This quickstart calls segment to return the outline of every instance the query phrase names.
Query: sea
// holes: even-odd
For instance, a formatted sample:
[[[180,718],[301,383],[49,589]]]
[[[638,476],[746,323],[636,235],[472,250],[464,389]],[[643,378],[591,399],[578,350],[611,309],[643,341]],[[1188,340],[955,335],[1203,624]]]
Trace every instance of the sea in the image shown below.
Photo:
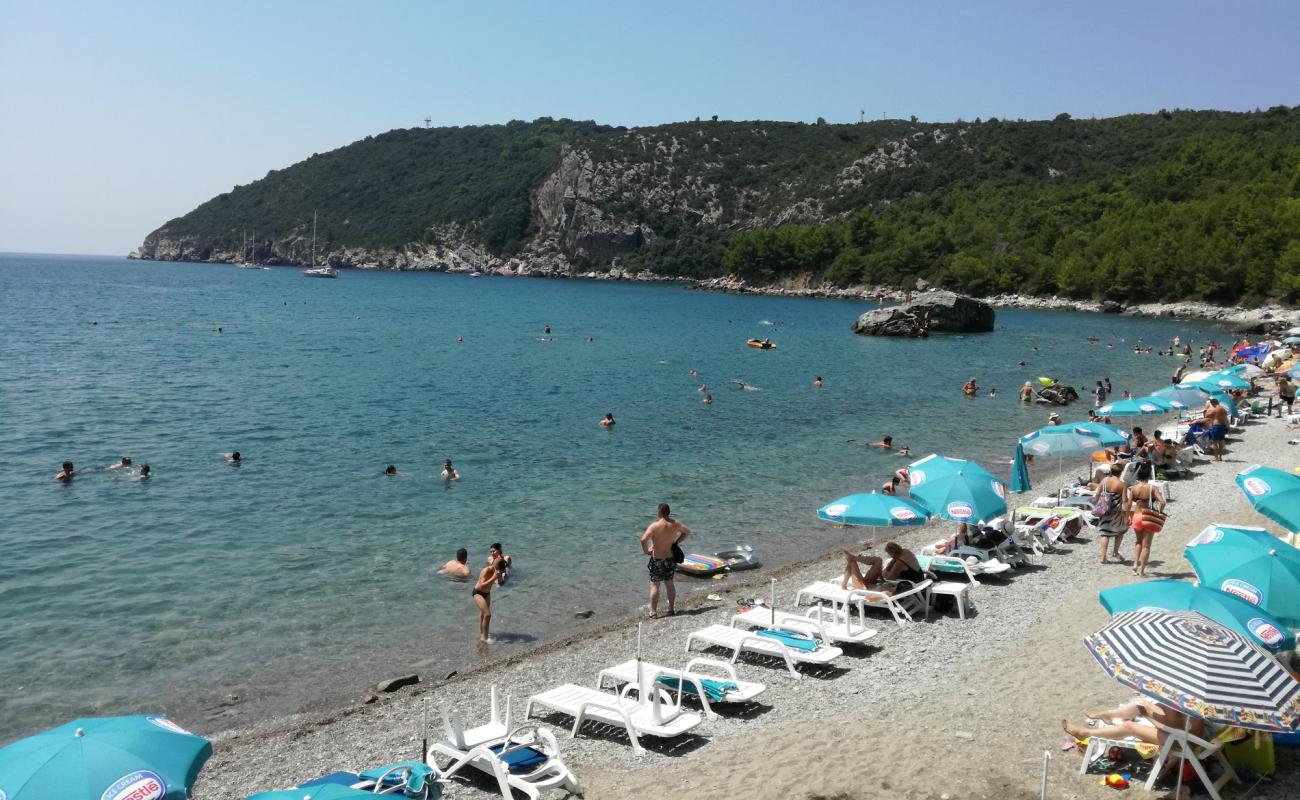
[[[127,261],[121,258],[5,254],[0,261],[0,744],[77,716],[160,711],[199,731],[214,732],[262,718],[356,701],[376,680],[413,671],[430,680],[609,622],[647,603],[646,567],[637,539],[663,501],[695,532],[686,550],[707,553],[744,542],[770,566],[810,557],[842,541],[841,532],[815,518],[816,508],[840,496],[878,487],[909,458],[849,443],[891,436],[919,457],[932,452],[975,459],[1005,477],[1015,437],[1047,423],[1048,407],[1017,402],[1019,386],[1042,375],[1083,387],[1109,376],[1116,392],[1144,393],[1170,381],[1174,359],[1132,353],[1133,344],[1225,337],[1199,323],[1058,312],[998,311],[996,332],[909,340],[855,337],[848,327],[871,303],[702,293],[678,285],[344,270],[336,280],[305,279],[298,268],[243,270],[230,265]],[[516,564],[509,584],[493,593],[494,644],[480,644],[470,586],[440,578],[436,569],[464,546],[477,570],[492,542],[501,542]],[[109,466],[125,455],[152,468],[147,482]],[[65,459],[80,471],[67,486],[53,479]],[[439,473],[449,457],[463,478],[447,483]],[[746,347],[749,337],[771,338],[774,351]],[[973,376],[982,394],[968,399],[959,390]],[[709,582],[681,578],[682,590],[710,588]],[[1086,400],[1066,410],[1067,419],[1085,416]]]

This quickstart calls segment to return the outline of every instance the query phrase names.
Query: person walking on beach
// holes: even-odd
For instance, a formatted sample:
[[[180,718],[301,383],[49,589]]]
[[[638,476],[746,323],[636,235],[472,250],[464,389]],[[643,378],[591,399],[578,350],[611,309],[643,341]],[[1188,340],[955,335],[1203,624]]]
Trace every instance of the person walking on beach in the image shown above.
[[[505,561],[499,558],[494,561],[490,553],[486,565],[481,571],[472,592],[473,601],[480,611],[480,640],[484,643],[490,643],[494,641],[489,634],[491,615],[491,588],[499,582],[499,577],[505,569]]]
[[[1223,441],[1225,440],[1228,427],[1228,411],[1217,399],[1211,398],[1208,402],[1204,417],[1199,421],[1208,428],[1207,432],[1212,444],[1213,461],[1222,462]]]
[[[1113,463],[1110,469],[1110,474],[1100,481],[1094,493],[1092,512],[1095,517],[1099,534],[1098,539],[1100,546],[1100,564],[1108,564],[1107,551],[1108,541],[1112,543],[1112,555],[1122,563],[1120,548],[1124,535],[1128,529],[1128,518],[1126,513],[1127,493],[1127,486],[1120,477],[1125,466],[1120,463]]]
[[[1134,532],[1136,540],[1132,571],[1137,577],[1145,577],[1145,572],[1149,559],[1151,546],[1154,535],[1162,530],[1166,517],[1163,511],[1165,499],[1160,490],[1149,482],[1152,476],[1153,465],[1144,463],[1138,467],[1137,474],[1138,484],[1129,490],[1128,511],[1130,524]]]
[[[1282,406],[1286,405],[1286,414],[1289,415],[1293,413],[1293,407],[1296,395],[1296,386],[1290,379],[1288,375],[1284,374],[1279,377],[1277,385],[1279,400],[1279,417],[1282,417]]]
[[[657,519],[647,527],[640,539],[641,549],[649,558],[647,566],[651,583],[650,594],[650,619],[657,618],[660,583],[666,584],[669,617],[675,614],[675,589],[674,578],[677,561],[672,550],[692,534],[687,526],[672,518],[669,504],[660,503],[657,510]]]

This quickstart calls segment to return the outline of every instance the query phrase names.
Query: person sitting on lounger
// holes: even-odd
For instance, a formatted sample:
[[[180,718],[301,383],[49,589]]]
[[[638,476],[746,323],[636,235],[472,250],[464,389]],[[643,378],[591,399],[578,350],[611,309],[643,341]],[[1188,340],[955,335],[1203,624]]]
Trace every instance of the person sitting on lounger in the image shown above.
[[[891,559],[887,566],[878,556],[858,556],[846,550],[842,550],[846,558],[846,565],[841,584],[841,588],[848,588],[851,580],[853,588],[880,591],[891,596],[895,590],[890,581],[908,581],[916,583],[925,579],[924,574],[915,555],[895,542],[890,542],[885,545],[885,552]],[[867,565],[868,569],[864,574],[859,564]]]
[[[1150,744],[1163,744],[1167,736],[1166,732],[1152,725],[1137,721],[1143,717],[1171,729],[1182,730],[1186,724],[1189,733],[1198,736],[1204,735],[1204,722],[1197,718],[1189,718],[1177,711],[1145,698],[1140,698],[1117,708],[1100,711],[1086,711],[1085,716],[1103,723],[1093,728],[1074,725],[1063,719],[1060,724],[1065,732],[1076,739],[1084,739],[1092,736],[1120,740],[1130,736]]]

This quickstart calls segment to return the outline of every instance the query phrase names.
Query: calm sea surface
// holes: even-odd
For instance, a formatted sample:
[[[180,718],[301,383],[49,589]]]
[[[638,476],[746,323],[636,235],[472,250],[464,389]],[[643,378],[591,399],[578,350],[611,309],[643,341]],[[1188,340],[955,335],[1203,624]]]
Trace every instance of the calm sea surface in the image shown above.
[[[645,602],[645,566],[636,539],[662,500],[698,533],[688,549],[708,552],[739,541],[754,544],[768,563],[795,560],[840,539],[813,517],[820,503],[879,485],[904,459],[844,443],[889,434],[915,451],[974,457],[1005,476],[1012,439],[1045,423],[1048,410],[1015,402],[1022,381],[1047,373],[1079,386],[1108,374],[1116,387],[1147,391],[1167,382],[1172,360],[1131,354],[1131,342],[1197,336],[1195,324],[1059,313],[999,312],[997,333],[910,341],[858,338],[847,330],[863,304],[707,294],[667,286],[347,271],[335,281],[304,279],[297,269],[240,270],[232,266],[155,263],[79,257],[0,256],[0,743],[77,715],[160,709],[199,729],[359,696],[369,682],[409,669],[435,676],[591,625]],[[516,559],[515,581],[493,595],[498,644],[480,648],[469,587],[439,579],[433,570],[464,545],[476,567],[498,539]],[[124,455],[153,468],[145,483],[104,468]],[[52,479],[64,458],[93,469],[65,487]],[[958,388],[972,374],[999,396],[963,399]],[[743,346],[748,336],[772,337],[780,349],[764,353]],[[437,475],[449,456],[464,479],[447,485]],[[1114,350],[1086,345],[1089,333],[1117,342]],[[220,454],[240,450],[246,463],[232,468]],[[614,431],[596,424],[607,411],[617,416]],[[588,623],[572,617],[585,608],[597,612]],[[406,475],[381,477],[390,462]],[[701,381],[716,400],[702,404]],[[728,385],[741,378],[761,392]]]

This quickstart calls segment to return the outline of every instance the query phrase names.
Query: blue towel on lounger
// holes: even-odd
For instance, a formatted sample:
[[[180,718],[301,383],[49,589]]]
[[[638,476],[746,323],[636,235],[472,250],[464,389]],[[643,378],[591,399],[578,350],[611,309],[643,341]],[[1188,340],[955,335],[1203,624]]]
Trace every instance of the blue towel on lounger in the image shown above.
[[[490,750],[504,762],[511,773],[518,773],[527,771],[547,761],[548,757],[545,753],[532,747],[519,747],[501,755],[506,746],[505,744],[491,746]]]
[[[817,649],[817,643],[812,637],[786,630],[758,630],[757,635],[762,637],[774,639],[789,648],[810,652]]]
[[[739,688],[734,682],[700,678],[699,682],[703,689],[707,700],[713,703],[722,702],[725,698],[725,694],[729,691],[733,691]],[[693,683],[683,681],[675,676],[661,675],[656,678],[658,683],[673,691],[679,689],[689,694],[698,694],[697,689]]]

